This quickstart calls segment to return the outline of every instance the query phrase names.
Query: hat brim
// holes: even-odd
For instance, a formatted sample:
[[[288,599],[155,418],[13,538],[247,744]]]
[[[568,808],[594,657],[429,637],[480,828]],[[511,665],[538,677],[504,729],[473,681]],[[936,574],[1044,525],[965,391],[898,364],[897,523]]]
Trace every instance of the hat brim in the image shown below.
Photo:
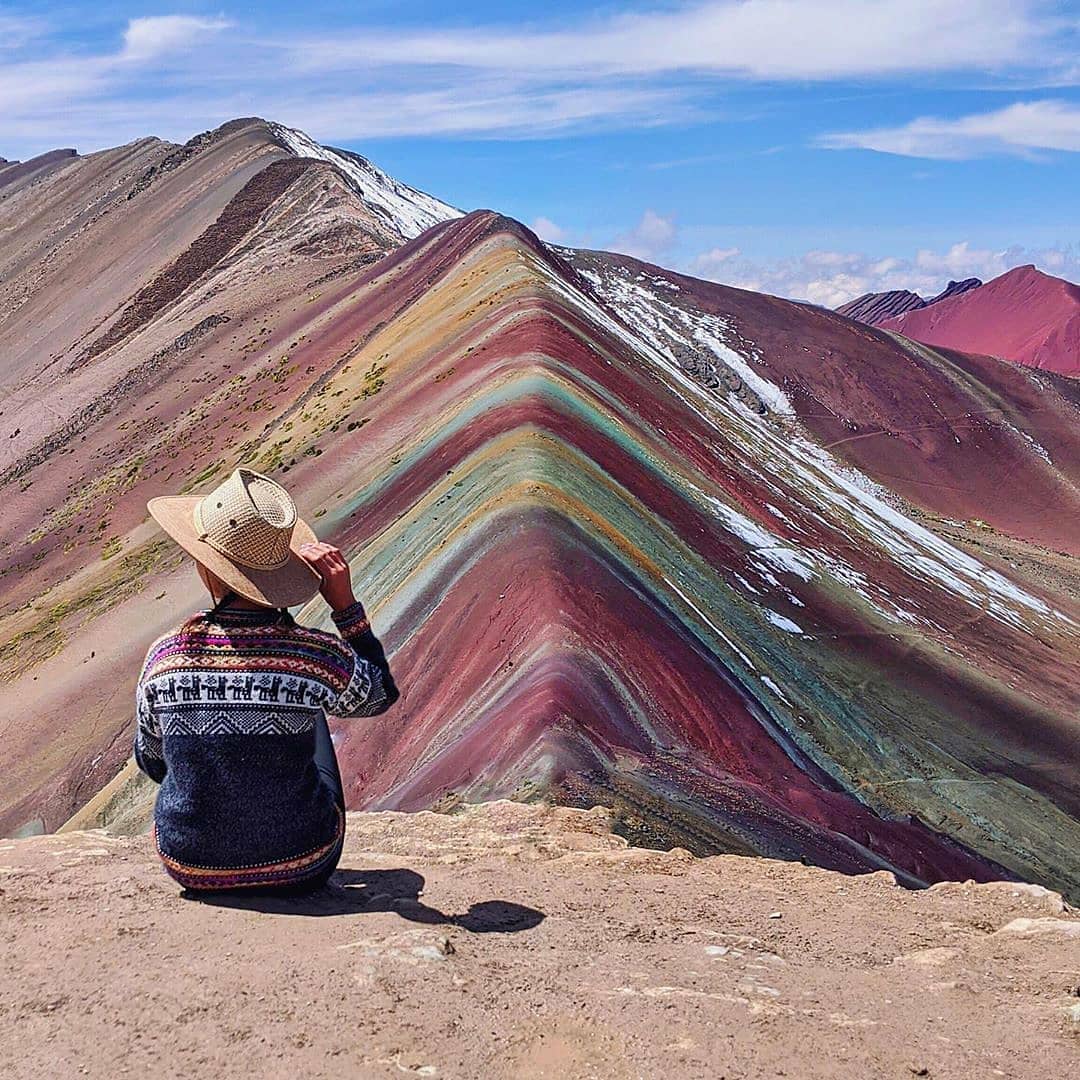
[[[199,539],[193,516],[195,506],[202,500],[196,496],[160,496],[148,500],[147,507],[152,517],[179,546],[241,596],[274,607],[285,607],[305,603],[318,592],[322,579],[315,569],[296,550],[304,544],[318,541],[318,537],[304,519],[297,518],[291,537],[289,558],[283,566],[270,570],[258,570],[236,563],[207,543]]]

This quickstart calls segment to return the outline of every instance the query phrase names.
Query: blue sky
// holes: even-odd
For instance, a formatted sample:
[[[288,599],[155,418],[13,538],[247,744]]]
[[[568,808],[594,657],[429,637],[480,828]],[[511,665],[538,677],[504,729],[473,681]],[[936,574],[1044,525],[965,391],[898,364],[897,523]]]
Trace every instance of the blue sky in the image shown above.
[[[1024,261],[1078,281],[1080,272],[1080,3],[1039,0],[767,0],[606,3],[443,3],[287,4],[127,3],[5,4],[0,0],[0,155],[19,159],[61,144],[87,152],[150,134],[177,141],[239,115],[260,115],[302,128],[320,141],[356,149],[403,179],[465,209],[488,205],[520,218],[554,241],[626,251],[704,277],[834,305],[869,288],[908,287],[930,294],[952,277],[990,277]]]

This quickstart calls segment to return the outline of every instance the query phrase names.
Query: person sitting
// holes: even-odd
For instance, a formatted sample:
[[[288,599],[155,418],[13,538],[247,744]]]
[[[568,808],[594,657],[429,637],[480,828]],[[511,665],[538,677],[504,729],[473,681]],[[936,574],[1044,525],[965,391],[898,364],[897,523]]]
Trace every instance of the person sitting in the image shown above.
[[[239,468],[206,496],[160,496],[147,503],[152,518],[191,556],[213,603],[149,645],[136,686],[134,757],[140,769],[160,786],[154,809],[153,839],[166,873],[190,891],[308,892],[326,883],[340,859],[345,833],[345,796],[326,716],[367,717],[383,713],[400,697],[383,650],[352,587],[348,563],[336,546],[320,542],[281,484],[252,470]],[[298,624],[287,608],[310,600],[318,591],[329,605],[337,634]]]

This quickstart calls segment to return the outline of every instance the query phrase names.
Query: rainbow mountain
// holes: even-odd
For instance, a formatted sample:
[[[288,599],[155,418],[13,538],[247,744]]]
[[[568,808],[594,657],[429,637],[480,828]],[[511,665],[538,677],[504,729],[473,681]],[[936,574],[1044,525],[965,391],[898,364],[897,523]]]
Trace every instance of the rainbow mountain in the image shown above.
[[[1080,895],[1077,771],[1080,687],[1078,382],[989,359],[926,346],[813,307],[700,281],[615,254],[546,246],[523,225],[489,210],[464,213],[389,177],[366,160],[262,120],[238,120],[179,147],[151,139],[85,157],[61,156],[0,186],[0,435],[0,478],[8,506],[0,536],[0,719],[6,748],[0,833],[105,824],[121,830],[145,826],[154,794],[129,763],[133,682],[148,644],[203,601],[195,573],[146,516],[147,498],[201,489],[241,462],[282,480],[317,530],[345,551],[403,693],[395,708],[374,720],[333,724],[351,808],[416,810],[500,798],[611,806],[623,832],[639,843],[776,856],[856,873],[885,868],[911,886],[943,879],[1024,878]],[[330,626],[319,599],[297,617]]]

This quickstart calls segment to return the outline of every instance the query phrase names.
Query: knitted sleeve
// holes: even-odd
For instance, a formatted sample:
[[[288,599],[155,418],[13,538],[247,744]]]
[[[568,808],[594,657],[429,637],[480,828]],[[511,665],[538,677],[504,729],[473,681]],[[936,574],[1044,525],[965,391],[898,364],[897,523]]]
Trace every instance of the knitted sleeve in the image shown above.
[[[135,712],[136,728],[133,751],[136,762],[141,771],[157,783],[161,783],[167,773],[167,766],[164,760],[162,734],[151,698],[147,691],[146,679],[156,647],[151,647],[144,662],[136,687],[135,696]]]
[[[374,716],[385,711],[400,696],[390,672],[383,648],[371,629],[366,613],[360,600],[351,605],[331,614],[332,619],[352,657],[352,670],[348,684],[340,694],[326,705],[327,712],[340,717]]]

